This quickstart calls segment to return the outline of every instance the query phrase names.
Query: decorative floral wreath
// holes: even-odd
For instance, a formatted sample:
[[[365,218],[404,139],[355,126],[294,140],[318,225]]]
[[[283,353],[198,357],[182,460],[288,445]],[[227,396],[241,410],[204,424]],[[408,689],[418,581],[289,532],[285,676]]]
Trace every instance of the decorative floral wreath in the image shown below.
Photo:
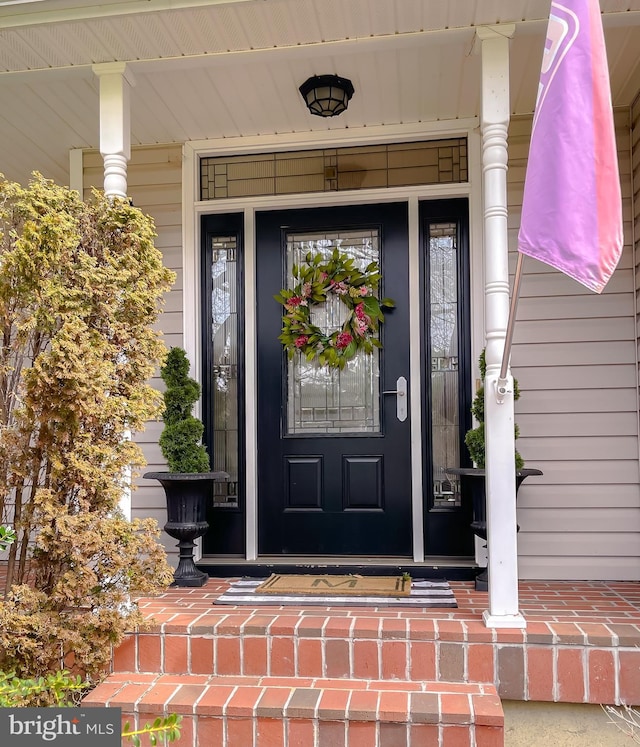
[[[362,270],[355,266],[353,259],[335,249],[329,259],[320,254],[307,253],[304,264],[294,265],[292,274],[298,281],[293,289],[282,289],[274,298],[284,306],[282,333],[279,337],[290,358],[298,351],[310,362],[317,360],[318,365],[341,369],[361,350],[370,355],[375,348],[382,347],[377,335],[378,325],[384,321],[382,309],[395,307],[395,302],[388,298],[379,299],[375,296],[381,276],[378,264],[372,261]],[[341,328],[328,334],[310,321],[312,307],[326,302],[330,294],[335,294],[348,308],[347,316]]]

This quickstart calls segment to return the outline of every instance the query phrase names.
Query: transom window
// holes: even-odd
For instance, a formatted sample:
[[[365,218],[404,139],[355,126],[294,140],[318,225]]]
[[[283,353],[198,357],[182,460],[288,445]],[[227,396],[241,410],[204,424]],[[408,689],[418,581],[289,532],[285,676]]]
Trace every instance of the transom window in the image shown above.
[[[204,201],[242,197],[382,188],[461,182],[467,182],[467,138],[455,138],[407,143],[254,154],[219,157],[205,157],[200,159],[200,199]]]

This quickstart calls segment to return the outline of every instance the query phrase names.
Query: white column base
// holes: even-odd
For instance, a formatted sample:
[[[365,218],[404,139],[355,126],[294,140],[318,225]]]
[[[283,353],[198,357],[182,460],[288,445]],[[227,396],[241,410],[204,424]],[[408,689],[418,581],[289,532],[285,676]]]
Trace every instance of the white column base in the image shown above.
[[[527,625],[525,618],[519,613],[515,614],[497,615],[492,614],[486,609],[483,613],[483,619],[486,627],[493,628],[526,629]]]

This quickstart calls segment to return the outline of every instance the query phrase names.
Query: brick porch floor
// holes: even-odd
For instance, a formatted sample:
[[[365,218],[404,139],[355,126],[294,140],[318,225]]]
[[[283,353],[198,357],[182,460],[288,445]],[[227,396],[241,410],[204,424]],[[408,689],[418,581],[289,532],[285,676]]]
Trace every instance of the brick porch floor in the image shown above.
[[[520,582],[520,607],[527,621],[527,630],[487,629],[481,618],[487,604],[487,594],[475,591],[471,582],[451,582],[458,604],[458,609],[346,608],[235,607],[213,605],[213,600],[228,586],[229,580],[211,579],[202,589],[171,589],[157,598],[140,601],[145,614],[154,618],[157,626],[153,633],[133,636],[115,653],[115,670],[172,673],[352,677],[494,683],[503,699],[603,703],[640,703],[640,584],[632,582]],[[153,648],[159,634],[165,638],[161,653]]]
[[[543,621],[551,623],[570,622],[576,623],[580,618],[587,622],[596,622],[606,625],[631,624],[640,632],[640,582],[536,581],[520,581],[519,586],[520,609],[529,623]],[[183,614],[186,609],[197,618],[202,614],[218,614],[222,611],[247,613],[248,607],[218,606],[212,607],[213,602],[235,579],[221,579],[211,578],[204,587],[189,589],[170,588],[158,597],[142,600],[140,607],[155,616]],[[481,622],[482,613],[487,607],[487,592],[476,592],[472,582],[451,582],[450,584],[455,594],[458,605],[456,609],[431,609],[427,611],[430,618]],[[312,614],[320,609],[331,610],[331,614],[357,615],[375,608],[321,608],[315,606],[298,610],[301,615]],[[393,608],[378,611],[385,616],[399,617],[412,616],[416,611]],[[290,615],[292,608],[262,606],[249,611],[254,615],[265,609],[272,614],[276,608]]]
[[[113,675],[90,695],[87,704],[118,706],[138,723],[160,713],[183,713],[184,735],[180,743],[195,747],[219,744],[228,747],[413,747],[425,744],[472,747],[500,747],[504,744],[501,699],[575,703],[640,704],[640,584],[628,582],[520,582],[521,610],[527,621],[527,630],[488,630],[482,621],[488,594],[476,592],[472,583],[450,582],[459,605],[457,609],[350,608],[261,606],[256,608],[212,605],[215,598],[230,584],[228,579],[210,579],[202,589],[171,589],[153,599],[140,600],[141,609],[155,621],[153,629],[129,635],[113,656]]]
[[[184,716],[181,744],[191,747],[372,747],[432,745],[475,747],[502,747],[503,719],[500,699],[579,703],[640,704],[640,582],[520,582],[520,608],[527,621],[527,630],[494,630],[485,628],[481,615],[487,606],[487,594],[475,591],[472,583],[451,581],[459,607],[447,609],[213,606],[214,599],[229,586],[230,579],[210,579],[203,589],[170,589],[156,597],[139,600],[143,612],[155,622],[149,630],[129,634],[113,654],[112,675],[89,695],[87,704],[121,706],[125,717],[138,724],[162,713],[178,712]]]

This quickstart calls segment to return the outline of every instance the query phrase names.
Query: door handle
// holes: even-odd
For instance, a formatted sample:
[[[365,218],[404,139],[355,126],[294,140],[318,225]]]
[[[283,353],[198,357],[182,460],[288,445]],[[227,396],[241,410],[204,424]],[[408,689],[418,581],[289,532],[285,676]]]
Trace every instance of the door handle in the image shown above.
[[[408,396],[407,381],[404,376],[400,376],[396,382],[396,390],[390,390],[381,392],[384,395],[396,395],[396,412],[397,418],[400,422],[404,422],[407,418],[407,414],[408,410],[407,405]]]

